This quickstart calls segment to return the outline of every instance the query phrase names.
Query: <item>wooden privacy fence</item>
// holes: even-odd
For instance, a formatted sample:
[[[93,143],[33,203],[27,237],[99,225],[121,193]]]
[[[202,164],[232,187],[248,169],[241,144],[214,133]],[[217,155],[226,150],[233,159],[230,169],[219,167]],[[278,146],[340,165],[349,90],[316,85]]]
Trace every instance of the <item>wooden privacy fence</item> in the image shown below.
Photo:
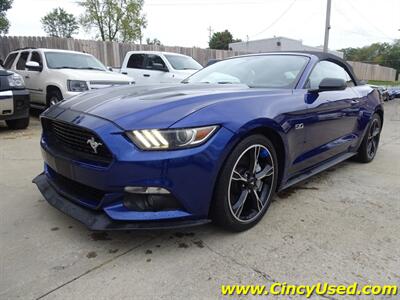
[[[371,64],[359,62],[348,61],[348,63],[352,66],[355,73],[359,79],[364,80],[372,80],[391,81],[395,81],[397,72],[395,69],[374,64]]]
[[[107,66],[119,68],[127,52],[133,50],[165,51],[184,54],[192,57],[204,66],[211,59],[222,59],[236,55],[245,54],[244,52],[221,50],[205,49],[194,47],[193,48],[150,45],[142,45],[130,43],[106,42],[101,41],[46,37],[24,37],[20,36],[14,37],[0,36],[0,57],[4,60],[9,52],[18,48],[28,47],[61,49],[79,51],[89,53],[95,56]],[[391,68],[376,65],[357,62],[349,62],[353,67],[356,74],[361,80],[377,80],[394,81],[396,77],[396,70]]]
[[[192,57],[204,66],[211,59],[222,59],[233,56],[243,54],[236,51],[232,51],[205,49],[194,47],[193,48],[149,45],[142,45],[130,43],[106,42],[101,41],[60,38],[46,37],[19,37],[0,37],[0,57],[4,60],[8,53],[14,49],[28,47],[61,49],[79,51],[89,53],[95,56],[107,66],[120,67],[127,52],[134,50],[159,51],[164,51],[184,54]]]

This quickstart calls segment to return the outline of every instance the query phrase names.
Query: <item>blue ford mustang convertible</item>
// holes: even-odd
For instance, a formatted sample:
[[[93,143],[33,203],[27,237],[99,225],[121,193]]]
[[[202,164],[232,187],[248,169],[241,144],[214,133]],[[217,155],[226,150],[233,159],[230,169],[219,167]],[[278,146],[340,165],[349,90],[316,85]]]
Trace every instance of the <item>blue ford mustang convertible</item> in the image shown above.
[[[236,57],[218,62],[199,71],[180,84],[171,85],[119,87],[85,93],[51,107],[40,117],[43,129],[41,144],[44,161],[44,172],[33,180],[50,204],[94,230],[175,228],[203,224],[211,220],[231,230],[242,231],[254,226],[265,214],[275,193],[353,156],[362,162],[370,162],[376,156],[383,120],[383,107],[378,93],[368,86],[359,83],[350,66],[338,57],[323,53],[281,52]]]

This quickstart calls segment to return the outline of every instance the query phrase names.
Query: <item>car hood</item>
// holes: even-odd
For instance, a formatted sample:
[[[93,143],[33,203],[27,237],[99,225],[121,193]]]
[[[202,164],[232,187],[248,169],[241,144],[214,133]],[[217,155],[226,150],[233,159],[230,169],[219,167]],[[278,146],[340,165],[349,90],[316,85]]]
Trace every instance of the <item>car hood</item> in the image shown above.
[[[64,75],[69,79],[73,80],[94,81],[120,82],[131,82],[132,78],[122,74],[109,71],[88,70],[68,69],[59,69],[57,71]]]
[[[168,128],[178,121],[191,114],[205,107],[223,101],[242,100],[255,97],[264,97],[281,93],[291,93],[291,90],[261,89],[253,89],[241,84],[214,85],[210,84],[181,84],[167,85],[130,86],[113,88],[98,91],[92,91],[81,94],[60,103],[57,107],[81,112],[109,120],[116,124],[124,130],[156,128]]]

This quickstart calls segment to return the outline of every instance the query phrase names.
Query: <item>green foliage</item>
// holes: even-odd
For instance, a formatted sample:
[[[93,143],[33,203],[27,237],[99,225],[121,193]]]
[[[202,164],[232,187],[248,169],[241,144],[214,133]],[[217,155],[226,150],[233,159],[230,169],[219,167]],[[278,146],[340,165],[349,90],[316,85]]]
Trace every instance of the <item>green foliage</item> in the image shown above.
[[[67,38],[71,38],[73,34],[77,34],[78,32],[79,26],[77,21],[73,14],[69,14],[62,8],[55,8],[49,13],[41,19],[41,22],[44,30],[49,36],[56,37]]]
[[[12,6],[12,4],[13,0],[0,0],[0,34],[7,34],[10,26],[9,20],[6,17],[6,11],[10,9]]]
[[[400,85],[400,81],[382,81],[372,80],[368,80],[368,84],[379,86],[398,86]]]
[[[387,43],[375,43],[369,46],[364,47],[360,48],[347,48],[340,50],[344,53],[344,57],[346,60],[363,62],[379,64],[385,66],[393,68],[400,72],[400,39],[391,44]]]
[[[142,31],[147,25],[147,21],[145,16],[142,12],[144,1],[142,0],[85,0],[78,3],[85,8],[85,12],[81,17],[80,22],[87,30],[95,29],[99,37],[104,41],[119,41],[124,42],[141,40],[143,35]]]
[[[209,41],[209,47],[210,49],[214,49],[229,50],[229,43],[235,42],[239,42],[242,40],[238,39],[234,39],[231,33],[227,30],[220,32],[216,32],[214,33]]]
[[[156,38],[152,39],[148,38],[146,40],[147,45],[158,45],[158,46],[162,45],[160,41],[161,40],[159,40]]]

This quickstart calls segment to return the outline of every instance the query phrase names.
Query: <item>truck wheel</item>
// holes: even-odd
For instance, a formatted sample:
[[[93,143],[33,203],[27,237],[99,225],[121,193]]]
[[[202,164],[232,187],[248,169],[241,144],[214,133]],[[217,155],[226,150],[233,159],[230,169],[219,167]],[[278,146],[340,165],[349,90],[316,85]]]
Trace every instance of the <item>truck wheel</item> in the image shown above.
[[[63,100],[63,99],[62,95],[60,91],[56,89],[51,89],[47,95],[47,107],[53,106],[54,105]]]
[[[27,118],[11,120],[6,120],[6,123],[9,129],[17,130],[21,129],[25,129],[28,127],[30,120],[30,119],[28,116]]]

